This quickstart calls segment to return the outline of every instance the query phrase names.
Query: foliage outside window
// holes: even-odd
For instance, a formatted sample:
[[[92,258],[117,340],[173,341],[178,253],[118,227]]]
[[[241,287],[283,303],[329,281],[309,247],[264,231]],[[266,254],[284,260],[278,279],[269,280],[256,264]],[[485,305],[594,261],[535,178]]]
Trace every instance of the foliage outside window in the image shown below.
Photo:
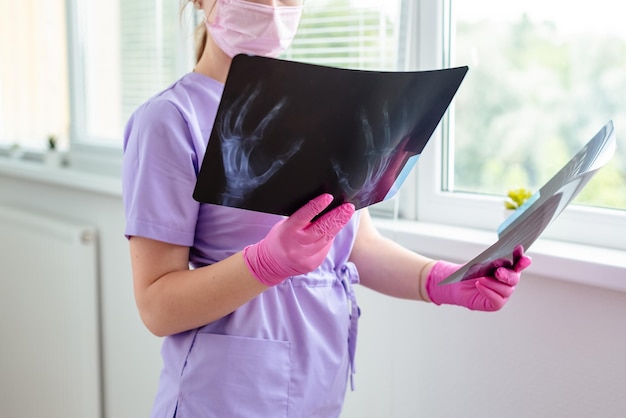
[[[608,121],[613,120],[619,140],[626,136],[626,35],[622,22],[611,18],[611,2],[576,3],[555,1],[529,1],[503,8],[501,2],[493,0],[470,1],[454,1],[452,7],[454,22],[454,63],[468,65],[470,70],[456,100],[452,177],[446,189],[453,191],[505,195],[508,188],[520,186],[536,189],[546,181]],[[611,163],[602,169],[581,193],[575,202],[611,208],[626,209],[626,148],[618,146],[618,151]]]

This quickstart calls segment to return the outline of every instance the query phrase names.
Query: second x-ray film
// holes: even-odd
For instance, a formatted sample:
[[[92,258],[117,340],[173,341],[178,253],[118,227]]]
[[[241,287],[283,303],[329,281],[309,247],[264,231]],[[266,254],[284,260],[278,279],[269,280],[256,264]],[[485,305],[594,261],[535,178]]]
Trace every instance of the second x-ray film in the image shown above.
[[[491,246],[460,269],[439,283],[443,285],[476,278],[474,272],[486,272],[493,261],[502,258],[510,258],[515,246],[522,245],[526,251],[539,237],[547,226],[555,220],[600,168],[604,166],[613,157],[616,147],[616,142],[613,123],[610,121],[559,171],[537,192],[505,222],[498,232],[498,241]]]

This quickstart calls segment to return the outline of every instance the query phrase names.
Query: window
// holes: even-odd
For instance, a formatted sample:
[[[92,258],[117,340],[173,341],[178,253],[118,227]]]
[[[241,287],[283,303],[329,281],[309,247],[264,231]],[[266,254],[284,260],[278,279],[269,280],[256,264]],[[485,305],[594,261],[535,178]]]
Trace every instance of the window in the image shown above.
[[[18,145],[21,149],[44,149],[50,136],[56,137],[60,147],[67,147],[69,127],[69,112],[67,44],[64,0],[52,0],[44,2],[32,0],[0,2],[0,14],[2,21],[0,28],[0,147],[7,149]]]
[[[613,3],[604,1],[582,4],[558,1],[531,1],[505,8],[495,1],[472,2],[423,0],[420,4],[420,24],[435,24],[438,28],[420,39],[421,65],[468,65],[470,70],[439,133],[431,142],[430,157],[420,161],[417,213],[416,217],[424,221],[474,227],[494,231],[502,219],[502,201],[508,187],[538,187],[546,181],[611,118],[615,122],[618,142],[626,126],[626,98],[620,94],[626,83],[626,38]],[[586,205],[572,205],[546,230],[545,237],[625,250],[626,216],[625,210],[626,180],[625,154],[622,148],[607,167],[603,168],[576,200]]]
[[[72,14],[70,43],[72,52],[72,128],[73,144],[106,146],[120,148],[124,124],[130,115],[139,105],[190,69],[193,45],[191,33],[194,23],[189,15],[179,16],[179,3],[170,1],[137,0],[129,1],[76,1],[70,1]]]
[[[471,71],[456,102],[454,146],[449,147],[449,173],[444,190],[502,195],[508,187],[525,186],[535,190],[565,163],[607,122],[613,119],[618,135],[626,128],[626,63],[626,33],[618,13],[607,13],[613,3],[606,0],[573,4],[556,1],[526,1],[504,8],[494,0],[481,0],[471,2],[455,1],[452,8],[454,37],[452,60],[457,63],[470,65]],[[576,200],[580,203],[626,210],[626,150],[620,149],[609,165],[601,170]]]
[[[193,29],[202,17],[189,8],[180,16],[180,2],[137,0],[126,2],[107,2],[88,0],[55,0],[43,3],[31,0],[22,2],[2,2],[2,16],[11,16],[2,27],[2,70],[0,78],[3,93],[0,105],[0,142],[8,145],[16,143],[22,146],[44,147],[47,136],[53,134],[62,138],[63,147],[81,148],[94,146],[120,148],[124,124],[134,109],[151,96],[191,69],[193,65]],[[287,58],[345,67],[393,70],[397,68],[398,56],[397,50],[399,1],[384,2],[342,0],[336,1],[311,0],[306,2],[306,13],[294,48],[286,54]]]
[[[3,19],[0,28],[0,148],[6,149],[18,145],[23,149],[43,150],[49,136],[56,136],[61,149],[76,148],[96,146],[120,150],[123,127],[131,112],[150,96],[166,86],[191,67],[193,52],[192,31],[195,23],[188,10],[180,17],[179,2],[139,0],[127,1],[60,0],[40,1],[29,0],[1,2],[0,13]]]
[[[605,0],[582,4],[553,0],[535,0],[505,7],[494,0],[459,1],[453,0],[306,0],[304,16],[292,47],[282,56],[288,59],[347,68],[393,71],[442,68],[446,66],[469,65],[469,72],[449,110],[425,150],[415,172],[395,198],[373,208],[379,215],[494,231],[503,218],[502,203],[507,188],[523,186],[535,188],[547,181],[609,118],[615,123],[619,143],[626,133],[626,33],[613,1]],[[143,0],[105,2],[92,0],[2,1],[0,33],[0,151],[16,143],[26,148],[44,149],[48,135],[56,135],[65,150],[71,145],[73,167],[95,169],[94,161],[107,154],[119,164],[123,127],[132,110],[193,67],[193,30],[202,17],[188,6],[181,16],[180,2]],[[545,232],[547,237],[626,250],[626,147],[618,145],[618,153],[608,167],[603,168],[582,193],[576,206],[572,206]],[[108,172],[119,174],[117,165]]]
[[[397,0],[386,1],[342,0],[329,1],[317,0],[307,0],[298,33],[289,51],[285,54],[285,58],[298,61],[345,68],[376,70],[397,70],[399,59],[398,43],[400,28],[399,18],[401,2]]]

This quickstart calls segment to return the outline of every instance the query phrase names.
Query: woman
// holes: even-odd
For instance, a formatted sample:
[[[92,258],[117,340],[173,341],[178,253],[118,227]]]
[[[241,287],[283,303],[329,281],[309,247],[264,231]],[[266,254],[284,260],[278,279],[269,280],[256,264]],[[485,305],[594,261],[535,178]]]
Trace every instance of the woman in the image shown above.
[[[511,295],[530,259],[520,249],[514,253],[514,263],[503,261],[488,276],[441,287],[436,284],[461,266],[420,256],[382,237],[375,229],[367,209],[354,213],[354,206],[347,202],[310,223],[329,204],[333,196],[321,194],[288,218],[196,202],[191,198],[232,57],[239,52],[276,57],[287,48],[297,30],[304,0],[197,0],[193,4],[204,11],[206,24],[194,70],[142,105],[130,118],[125,133],[123,175],[123,189],[136,304],[146,327],[157,336],[165,336],[162,351],[164,365],[152,417],[334,417],[340,414],[354,359],[358,310],[352,286],[355,282],[391,296],[490,311],[500,309]]]

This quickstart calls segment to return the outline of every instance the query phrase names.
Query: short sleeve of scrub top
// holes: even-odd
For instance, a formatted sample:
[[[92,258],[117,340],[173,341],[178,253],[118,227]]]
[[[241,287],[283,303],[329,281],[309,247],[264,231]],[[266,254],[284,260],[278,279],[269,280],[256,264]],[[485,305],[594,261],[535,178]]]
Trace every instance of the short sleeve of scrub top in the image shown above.
[[[192,197],[199,165],[199,156],[203,155],[205,144],[201,143],[201,130],[191,122],[185,108],[165,95],[161,95],[150,100],[136,111],[131,117],[126,127],[124,144],[123,181],[123,195],[125,207],[126,223],[125,236],[140,236],[179,245],[189,246],[193,244],[199,205]],[[169,94],[176,95],[170,89]]]

